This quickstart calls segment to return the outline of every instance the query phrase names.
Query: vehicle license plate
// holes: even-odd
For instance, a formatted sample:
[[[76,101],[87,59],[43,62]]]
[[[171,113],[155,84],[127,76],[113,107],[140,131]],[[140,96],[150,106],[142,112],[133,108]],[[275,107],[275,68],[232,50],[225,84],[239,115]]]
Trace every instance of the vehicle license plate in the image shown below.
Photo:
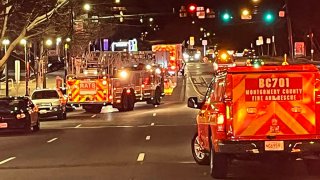
[[[265,151],[284,151],[284,141],[265,141]]]
[[[48,112],[45,110],[40,110],[40,114],[44,114]]]
[[[6,123],[0,123],[0,128],[7,128],[8,126],[8,124]]]

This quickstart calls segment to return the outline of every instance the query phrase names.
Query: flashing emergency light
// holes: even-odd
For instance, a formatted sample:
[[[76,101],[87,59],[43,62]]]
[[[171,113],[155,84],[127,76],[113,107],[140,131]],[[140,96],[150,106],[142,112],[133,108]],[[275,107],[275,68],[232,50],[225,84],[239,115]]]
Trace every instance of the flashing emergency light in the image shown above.
[[[224,53],[223,52],[220,56],[221,59],[225,61],[226,59],[227,61],[228,55],[229,54]]]
[[[120,73],[120,77],[123,78],[127,78],[128,74],[126,71],[121,71]]]

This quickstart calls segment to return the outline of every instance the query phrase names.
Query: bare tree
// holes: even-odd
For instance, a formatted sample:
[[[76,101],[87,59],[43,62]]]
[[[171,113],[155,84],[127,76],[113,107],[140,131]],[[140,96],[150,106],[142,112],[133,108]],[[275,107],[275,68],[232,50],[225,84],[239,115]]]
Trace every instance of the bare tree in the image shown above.
[[[50,20],[54,19],[54,17],[59,15],[59,10],[66,7],[70,0],[2,0],[2,4],[0,6],[0,23],[1,24],[0,29],[0,41],[7,37],[11,39],[12,41],[8,47],[5,55],[1,58],[0,63],[0,68],[4,65],[12,52],[19,43],[23,38],[30,38],[36,36],[49,30],[52,26]]]

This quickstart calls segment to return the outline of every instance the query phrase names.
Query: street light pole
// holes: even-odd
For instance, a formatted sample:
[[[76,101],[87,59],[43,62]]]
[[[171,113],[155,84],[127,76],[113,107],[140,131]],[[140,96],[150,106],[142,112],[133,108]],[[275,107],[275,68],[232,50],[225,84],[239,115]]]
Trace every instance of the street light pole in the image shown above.
[[[292,60],[293,62],[294,60],[294,52],[293,39],[292,24],[289,12],[288,4],[288,0],[285,0],[286,16],[287,20],[288,36],[289,45],[290,53]]]
[[[9,91],[8,76],[8,63],[6,60],[5,69],[5,75],[6,89],[5,93],[8,98],[9,95]],[[9,43],[11,42],[7,39],[4,39],[2,42],[3,46],[4,44],[5,55],[7,51],[7,45],[11,44]]]
[[[29,78],[29,64],[27,56],[27,41],[24,39],[23,38],[20,42],[24,47],[24,52],[25,68],[25,84],[26,82],[25,96],[29,96],[29,84],[28,86]]]

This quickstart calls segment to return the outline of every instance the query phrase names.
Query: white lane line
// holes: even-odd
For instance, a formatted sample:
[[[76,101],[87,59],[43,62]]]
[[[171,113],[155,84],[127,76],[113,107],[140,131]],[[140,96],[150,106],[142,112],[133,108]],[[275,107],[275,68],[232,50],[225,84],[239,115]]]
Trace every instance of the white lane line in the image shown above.
[[[151,136],[146,136],[146,140],[149,141],[151,138]]]
[[[2,161],[0,161],[0,165],[4,164],[12,160],[16,159],[16,157],[11,157]]]
[[[73,128],[78,128],[82,126],[82,124],[80,124],[76,126]]]
[[[151,126],[154,126],[155,124],[156,123],[151,123]]]
[[[153,117],[155,117],[157,114],[158,113],[153,113]]]
[[[59,138],[54,138],[52,139],[47,141],[47,143],[50,143],[57,140]]]
[[[94,118],[98,115],[95,114],[90,117],[93,118]]]
[[[140,162],[144,161],[145,153],[140,153],[138,156],[137,161]]]

